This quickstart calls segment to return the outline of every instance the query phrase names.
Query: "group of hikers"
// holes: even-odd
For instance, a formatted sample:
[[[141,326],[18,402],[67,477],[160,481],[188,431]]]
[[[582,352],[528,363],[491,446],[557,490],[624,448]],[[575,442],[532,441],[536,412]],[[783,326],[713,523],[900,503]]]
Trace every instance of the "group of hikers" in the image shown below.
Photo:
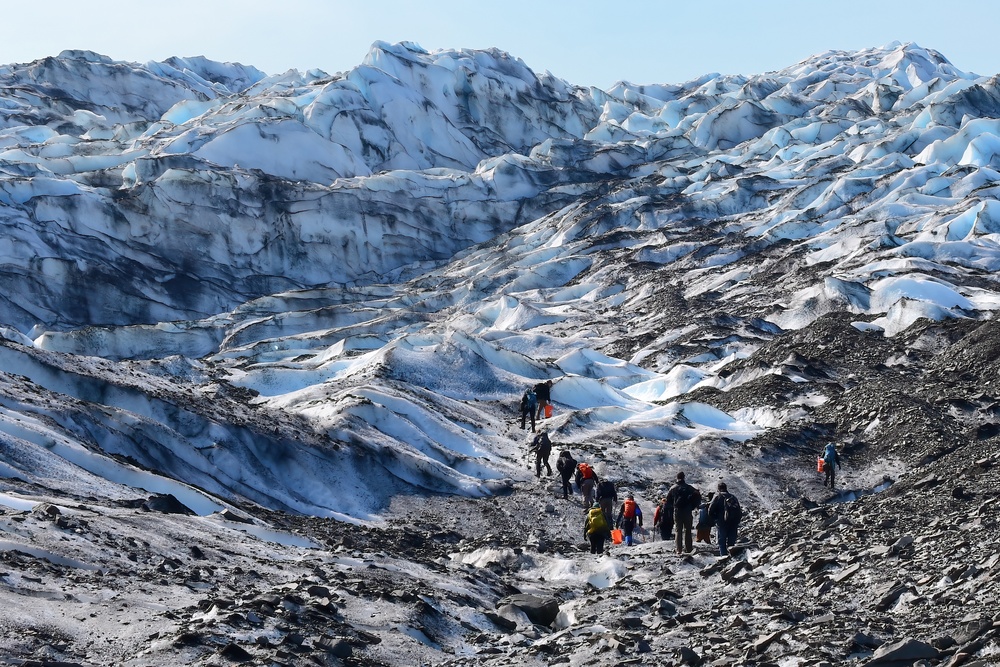
[[[719,555],[725,557],[736,543],[739,526],[743,513],[739,500],[730,492],[725,482],[719,482],[716,489],[704,498],[698,489],[687,483],[684,471],[676,473],[676,480],[657,504],[653,517],[653,527],[664,541],[673,539],[677,554],[692,553],[694,542],[712,543],[711,530],[715,526]],[[592,554],[602,554],[607,540],[611,539],[612,527],[622,533],[622,542],[627,546],[634,544],[636,528],[643,529],[643,515],[633,493],[628,493],[615,514],[614,508],[619,499],[615,483],[609,479],[601,480],[591,464],[576,461],[569,450],[561,450],[555,466],[561,478],[563,499],[568,500],[574,484],[582,496],[586,515],[583,530]],[[525,428],[529,416],[533,432],[545,405],[550,405],[552,381],[548,380],[527,389],[521,401],[521,429]],[[553,472],[548,460],[553,446],[546,427],[532,439],[530,451],[534,453],[536,477],[542,477],[542,467],[550,477]],[[818,469],[825,474],[824,486],[835,487],[835,469],[843,467],[835,445],[829,442],[818,460]],[[692,540],[692,529],[697,533]]]
[[[719,556],[728,556],[730,548],[735,545],[742,512],[739,500],[729,491],[726,482],[718,482],[717,491],[709,494],[703,502],[700,491],[686,482],[685,472],[678,472],[674,483],[657,505],[653,518],[653,526],[664,540],[673,539],[677,554],[691,553],[694,549],[692,535],[695,511],[699,514],[697,525],[698,540],[711,544],[711,526],[716,526]],[[623,532],[623,544],[630,547],[634,542],[634,530],[643,526],[642,510],[629,492],[615,515],[609,510],[617,500],[617,493],[611,480],[600,481],[592,467],[585,463],[579,463],[573,473],[588,508],[584,524],[584,535],[590,542],[591,554],[602,554],[607,540],[611,538],[612,525]],[[560,461],[572,461],[572,456],[566,450],[560,454]],[[589,485],[595,489],[593,501],[587,491]]]
[[[551,407],[546,410],[547,406],[551,406],[551,389],[553,385],[553,380],[546,380],[526,389],[521,398],[520,405],[520,428],[524,430],[530,417],[531,431],[536,432],[536,421],[541,419],[542,415],[550,413]]]

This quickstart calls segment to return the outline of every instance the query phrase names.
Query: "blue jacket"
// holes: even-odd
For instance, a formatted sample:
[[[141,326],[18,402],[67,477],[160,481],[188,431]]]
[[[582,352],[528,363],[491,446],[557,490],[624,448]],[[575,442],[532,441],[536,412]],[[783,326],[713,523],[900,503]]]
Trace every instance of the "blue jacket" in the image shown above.
[[[823,454],[823,458],[826,463],[831,466],[835,465],[842,468],[839,458],[839,456],[833,443],[827,444]]]

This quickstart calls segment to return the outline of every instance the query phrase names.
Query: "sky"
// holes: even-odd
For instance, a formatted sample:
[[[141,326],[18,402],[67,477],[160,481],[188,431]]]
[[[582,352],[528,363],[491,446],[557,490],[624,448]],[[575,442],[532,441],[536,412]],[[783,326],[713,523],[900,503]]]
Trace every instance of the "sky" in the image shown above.
[[[31,3],[3,3],[4,36],[0,44],[0,64],[23,63],[71,49],[88,49],[122,61],[146,62],[176,56],[197,56],[252,65],[270,74],[318,68],[332,74],[360,64],[374,41],[413,41],[427,50],[498,47],[523,61],[536,72],[547,71],[574,84],[608,88],[621,79],[635,83],[679,83],[707,73],[754,74],[783,68],[810,56],[832,49],[851,50],[884,45],[893,41],[912,42],[941,52],[959,69],[984,75],[1000,73],[1000,49],[995,48],[994,27],[1000,23],[1000,2],[955,0],[945,3],[915,0],[903,4],[842,0],[834,5],[808,0],[721,0],[713,3],[675,2],[617,4],[590,0],[508,0],[491,3],[430,0],[347,0],[173,0],[169,3],[142,3],[105,0],[47,0],[45,20]]]

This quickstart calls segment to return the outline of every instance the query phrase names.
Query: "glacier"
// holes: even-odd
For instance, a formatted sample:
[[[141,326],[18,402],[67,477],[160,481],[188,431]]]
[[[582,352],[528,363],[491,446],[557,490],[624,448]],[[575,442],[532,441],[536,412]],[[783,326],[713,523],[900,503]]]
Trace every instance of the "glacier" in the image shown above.
[[[914,421],[917,408],[878,404],[840,422],[828,415],[866,387],[853,376],[831,389],[836,372],[818,359],[829,349],[845,357],[900,344],[875,364],[905,384],[919,353],[938,354],[954,387],[975,369],[943,353],[955,341],[927,326],[988,324],[999,307],[1000,81],[956,69],[941,53],[910,43],[818,54],[782,70],[753,75],[708,75],[683,83],[586,88],[556,79],[497,49],[427,51],[416,44],[376,42],[363,62],[350,71],[266,74],[250,66],[185,57],[139,65],[78,49],[30,63],[0,66],[0,506],[0,550],[99,576],[128,571],[127,553],[144,540],[179,561],[173,541],[188,539],[238,560],[240,569],[281,581],[283,568],[309,570],[329,545],[318,534],[339,530],[335,568],[365,567],[351,540],[390,533],[412,509],[448,516],[448,503],[468,498],[488,529],[518,539],[519,547],[454,537],[459,528],[429,530],[445,550],[424,561],[378,555],[380,566],[469,598],[498,598],[491,567],[522,568],[521,588],[542,591],[584,578],[598,589],[629,579],[627,560],[583,561],[567,554],[529,559],[521,547],[560,539],[501,516],[521,503],[555,517],[550,487],[538,492],[525,453],[531,434],[518,428],[517,399],[525,387],[551,378],[555,413],[539,425],[651,506],[674,470],[686,469],[706,485],[722,479],[760,516],[809,494],[812,482],[792,460],[809,457],[807,442],[836,433],[859,449],[870,440],[890,443],[852,471],[853,499],[940,451],[912,455],[913,441],[894,432],[896,414]],[[428,661],[441,658],[440,647],[470,652],[463,640],[401,623],[398,628]],[[987,435],[995,407],[982,387],[971,398],[939,397],[947,411],[962,415],[971,401]],[[54,505],[79,532],[65,536],[17,521]],[[139,498],[173,496],[191,515],[148,520]],[[130,546],[97,546],[79,521],[91,521]],[[197,577],[174,590],[183,604],[199,605]],[[586,617],[573,601],[556,625],[576,629]],[[134,607],[164,608],[159,593],[131,592]],[[853,344],[840,349],[832,322],[851,330]],[[77,599],[118,595],[93,582]],[[171,655],[170,643],[154,637],[149,653]],[[439,572],[444,560],[459,569],[465,584]],[[463,622],[478,628],[488,621],[463,610]],[[135,632],[167,633],[144,618]],[[35,582],[7,565],[24,591]],[[211,608],[197,611],[198,622],[220,618]]]

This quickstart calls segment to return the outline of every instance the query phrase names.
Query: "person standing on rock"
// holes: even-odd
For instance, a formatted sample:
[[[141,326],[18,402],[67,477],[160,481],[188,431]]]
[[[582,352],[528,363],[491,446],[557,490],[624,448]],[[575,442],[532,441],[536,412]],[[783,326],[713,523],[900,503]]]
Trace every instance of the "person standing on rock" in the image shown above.
[[[534,433],[536,426],[535,411],[537,404],[537,400],[536,395],[533,389],[529,387],[522,396],[520,404],[521,419],[520,426],[522,430],[526,428],[526,420],[530,415],[531,429]]]
[[[534,386],[534,391],[537,398],[536,416],[537,420],[542,418],[545,406],[549,405],[551,401],[551,390],[553,383],[552,379],[539,383]]]
[[[660,500],[654,512],[654,529],[658,528],[661,539],[665,541],[673,538],[674,514],[673,507],[667,504],[667,500],[664,496]]]
[[[606,540],[610,538],[610,525],[604,512],[598,503],[594,502],[587,514],[584,526],[584,537],[590,541],[591,547],[590,552],[593,554],[602,555]]]
[[[595,492],[596,486],[599,481],[597,474],[587,462],[582,462],[577,465],[575,476],[575,480],[577,487],[583,496],[583,504],[585,509],[591,507],[595,502]]]
[[[541,471],[543,464],[546,469],[548,477],[552,475],[552,469],[549,463],[549,459],[552,445],[545,427],[543,430],[534,437],[532,444],[531,449],[535,454],[535,459],[536,477],[541,477]]]
[[[556,468],[561,477],[562,483],[563,499],[566,500],[571,490],[571,481],[577,468],[577,462],[568,450],[562,450],[557,460]]]
[[[708,510],[709,516],[717,528],[717,538],[720,556],[729,556],[729,548],[735,545],[737,536],[738,527],[742,517],[742,510],[738,499],[728,491],[727,484],[719,481],[717,488],[718,492],[712,500]]]
[[[604,510],[609,522],[611,521],[614,515],[614,506],[618,499],[615,483],[611,480],[606,478],[598,483],[595,488],[595,498]]]
[[[675,538],[676,554],[689,553],[693,552],[692,535],[693,512],[701,505],[701,496],[699,491],[685,482],[685,473],[682,471],[677,473],[676,482],[667,492],[667,502],[674,506]]]
[[[616,528],[620,528],[623,532],[624,536],[624,542],[626,546],[631,546],[633,542],[633,534],[636,524],[642,527],[642,514],[641,509],[636,502],[632,493],[629,493],[619,510],[616,520]]]
[[[835,445],[832,442],[827,444],[823,453],[822,458],[824,462],[824,486],[828,485],[832,490],[835,486],[835,468],[842,467]]]

